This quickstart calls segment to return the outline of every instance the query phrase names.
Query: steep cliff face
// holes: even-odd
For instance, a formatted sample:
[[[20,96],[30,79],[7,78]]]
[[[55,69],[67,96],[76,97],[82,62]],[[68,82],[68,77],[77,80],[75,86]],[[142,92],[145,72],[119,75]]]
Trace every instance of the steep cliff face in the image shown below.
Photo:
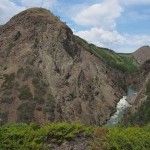
[[[137,93],[133,95],[135,96],[130,97],[130,101],[132,105],[132,107],[128,108],[128,109],[124,116],[124,119],[123,119],[125,123],[135,124],[144,125],[150,121],[149,115],[150,115],[149,105],[150,103],[150,61],[148,60],[147,60],[140,66],[140,70],[138,74],[137,74],[133,77],[134,76],[130,76],[132,77],[127,79],[131,81],[127,83],[129,83],[133,86],[137,88]],[[144,52],[143,55],[145,55]]]
[[[72,32],[69,27],[68,27],[56,17],[46,10],[38,8],[29,9],[15,16],[5,25],[0,30],[0,117],[3,122],[28,122],[35,121],[39,123],[44,123],[48,121],[75,120],[79,120],[87,124],[92,124],[103,125],[115,109],[115,106],[120,97],[123,90],[116,84],[118,79],[117,72],[112,73],[105,63],[99,58],[90,53],[80,44],[76,41]]]

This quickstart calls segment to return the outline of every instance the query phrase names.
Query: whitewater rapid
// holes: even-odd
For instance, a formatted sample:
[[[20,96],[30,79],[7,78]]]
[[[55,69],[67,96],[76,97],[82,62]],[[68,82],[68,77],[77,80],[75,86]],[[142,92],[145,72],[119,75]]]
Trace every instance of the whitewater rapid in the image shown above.
[[[106,126],[113,125],[117,124],[122,117],[125,110],[129,107],[130,107],[132,106],[128,103],[127,98],[127,96],[123,96],[122,100],[121,98],[120,100],[117,104],[116,110],[117,110],[111,117],[106,124]]]

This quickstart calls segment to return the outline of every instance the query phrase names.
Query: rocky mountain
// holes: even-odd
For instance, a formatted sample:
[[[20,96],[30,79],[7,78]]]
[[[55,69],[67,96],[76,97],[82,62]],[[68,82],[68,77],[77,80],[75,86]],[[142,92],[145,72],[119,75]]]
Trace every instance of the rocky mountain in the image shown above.
[[[75,120],[79,120],[84,123],[91,124],[102,125],[109,119],[111,114],[115,111],[116,104],[124,92],[123,86],[124,86],[124,73],[112,66],[120,66],[120,64],[124,62],[124,56],[120,56],[112,52],[108,54],[107,50],[97,51],[75,36],[73,34],[70,28],[66,24],[62,22],[50,12],[41,8],[33,8],[22,12],[11,19],[10,21],[0,28],[0,118],[3,123],[8,122],[30,122],[35,121],[41,124],[48,121],[53,122],[65,120],[70,121]],[[112,64],[115,64],[110,67],[106,58],[108,56],[115,58]],[[125,66],[125,70],[129,67]]]
[[[148,46],[144,46],[140,48],[133,53],[133,55],[140,65],[141,64],[142,64],[146,61],[150,59],[150,47]]]

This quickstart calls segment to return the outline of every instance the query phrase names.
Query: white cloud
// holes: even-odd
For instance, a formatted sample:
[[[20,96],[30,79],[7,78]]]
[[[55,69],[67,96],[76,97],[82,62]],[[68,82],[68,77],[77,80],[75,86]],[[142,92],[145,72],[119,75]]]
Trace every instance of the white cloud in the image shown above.
[[[150,19],[150,12],[148,11],[143,12],[143,13],[136,11],[130,11],[131,12],[128,12],[127,16],[128,18],[128,22],[130,20],[134,21],[132,20],[137,20],[135,21],[140,20],[138,21],[146,20]]]
[[[0,24],[4,24],[5,23],[14,15],[25,9],[25,7],[16,5],[15,3],[9,0],[0,0]]]
[[[121,0],[123,1],[115,0],[102,0],[104,1],[98,4],[94,4],[85,8],[83,8],[79,11],[78,11],[76,16],[73,18],[76,24],[85,26],[85,27],[89,29],[73,32],[77,35],[86,40],[90,43],[96,44],[96,45],[113,49],[119,52],[132,52],[134,51],[141,46],[150,44],[150,36],[148,35],[134,35],[122,34],[117,31],[116,26],[117,22],[117,18],[121,16],[125,6],[122,4],[129,4],[129,2],[131,2],[130,4],[146,4],[150,3],[150,0]],[[140,20],[149,18],[148,13],[143,15],[133,11],[129,13],[131,14],[133,18],[132,19]]]
[[[21,0],[21,4],[24,6],[28,8],[31,7],[41,7],[49,9],[50,8],[56,4],[57,4],[57,0]]]
[[[133,36],[129,35],[125,35],[126,39],[124,42],[124,45],[126,42],[127,45],[136,46],[149,45],[150,43],[150,35],[131,35]]]
[[[150,4],[150,0],[122,0],[121,2],[124,4],[132,5],[133,4]]]
[[[94,4],[88,7],[81,10],[82,11],[77,12],[77,14],[73,19],[77,24],[86,26],[90,26],[99,27],[104,29],[104,28],[108,30],[108,29],[110,30],[114,28],[116,24],[116,19],[120,16],[122,11],[123,11],[122,7],[120,5],[118,0],[107,0],[103,2],[98,4]]]
[[[95,28],[91,28],[90,30],[75,32],[75,34],[83,38],[84,39],[85,39],[89,42],[93,43],[99,46],[106,46],[117,43],[122,43],[124,41],[124,37],[121,35],[116,31],[108,31],[101,28],[93,27]]]
[[[118,47],[119,51],[118,49],[118,52],[122,52],[127,53],[133,52],[139,48],[140,47],[146,45],[150,45],[150,35],[124,35],[125,39],[123,43],[117,43],[119,44],[115,46]]]
[[[75,32],[75,34],[86,40],[90,43],[96,44],[97,46],[111,48],[109,49],[113,49],[118,52],[122,52],[127,53],[135,51],[135,50],[144,45],[149,45],[150,43],[150,35],[127,35],[129,34],[123,35],[120,34],[116,31],[106,31],[102,29],[96,28],[92,28],[92,29],[85,31],[83,31]]]
[[[88,42],[93,43],[99,46],[103,46],[105,47],[112,48],[114,44],[122,43],[125,39],[125,37],[119,34],[116,30],[116,21],[119,16],[120,18],[122,11],[123,13],[123,9],[121,6],[119,2],[119,0],[106,0],[98,4],[94,4],[85,8],[78,12],[78,13],[74,18],[74,20],[77,24],[86,26],[89,27],[87,26],[91,27],[87,30],[75,32],[75,34],[87,40]]]
[[[0,0],[0,24],[4,24],[5,23],[12,17],[18,13],[30,7],[41,7],[49,9],[53,7],[53,6],[57,4],[57,0],[21,0],[21,5],[17,5],[15,1],[9,0]]]

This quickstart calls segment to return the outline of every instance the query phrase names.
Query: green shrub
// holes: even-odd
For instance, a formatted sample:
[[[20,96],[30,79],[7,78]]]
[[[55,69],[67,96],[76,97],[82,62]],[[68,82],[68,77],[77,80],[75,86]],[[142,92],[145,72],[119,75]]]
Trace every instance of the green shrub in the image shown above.
[[[7,123],[8,119],[9,112],[0,112],[0,116],[1,122],[0,123],[5,124],[3,123]]]
[[[51,143],[55,143],[60,144],[64,142],[80,135],[87,136],[91,136],[92,134],[92,130],[91,128],[76,122],[72,123],[69,123],[64,122],[60,123],[54,123],[48,124],[44,126],[40,126],[35,123],[32,123],[28,125],[26,124],[8,124],[0,127],[0,149],[3,150],[10,150],[8,149],[15,150],[46,150],[50,149],[50,145]]]
[[[2,97],[1,103],[5,103],[10,104],[16,99],[13,97],[4,97],[3,99]]]
[[[39,83],[39,79],[37,78],[33,78],[32,83],[33,85],[37,86]]]
[[[146,150],[150,149],[150,129],[149,132],[146,128],[134,127],[128,127],[126,128],[115,128],[109,129],[109,132],[107,136],[107,140],[109,147],[108,145],[108,150]]]
[[[55,119],[55,113],[54,115],[55,105],[55,100],[52,94],[49,94],[47,97],[46,101],[46,105],[44,111],[44,112],[49,114],[50,115],[49,120],[52,121]]]
[[[18,98],[21,100],[28,100],[32,99],[32,93],[30,91],[29,87],[27,85],[23,85],[19,90],[20,94],[19,92]]]
[[[17,122],[23,122],[27,123],[32,122],[35,120],[34,117],[34,112],[33,114],[35,107],[35,103],[27,102],[29,103],[23,103],[20,105],[19,106],[17,109]]]
[[[22,80],[27,80],[29,78],[34,76],[35,74],[34,75],[34,70],[29,66],[24,67],[26,68],[22,68],[18,69],[17,73],[17,77],[20,78],[22,78]]]
[[[20,78],[22,77],[24,73],[24,69],[23,68],[19,68],[17,71],[17,77]]]
[[[28,66],[25,68],[24,69],[24,79],[26,79],[30,77],[34,76],[34,72],[33,69]]]
[[[2,89],[3,88],[6,90],[12,89],[14,84],[13,81],[14,83],[15,77],[15,73],[10,73],[12,74],[5,74],[3,75],[5,79],[5,80],[2,85]]]
[[[8,96],[9,94],[9,97],[12,93],[12,89],[8,89],[10,90],[4,90],[3,94],[4,96]]]
[[[46,103],[45,102],[44,98],[36,97],[34,99],[37,103],[42,105],[42,104]]]
[[[35,97],[37,97],[41,98],[46,94],[47,90],[47,84],[38,78],[33,78],[32,83],[34,85],[35,89]]]
[[[133,127],[118,127],[100,128],[101,127],[96,128],[94,136],[92,142],[89,143],[91,149],[94,150],[149,150],[150,148],[150,125],[144,127],[143,128],[135,126]]]
[[[149,80],[146,86],[146,95],[150,96],[150,80]]]
[[[85,137],[85,141],[90,146],[86,149],[97,150],[149,150],[150,148],[150,124],[142,128],[140,127],[114,127],[104,128],[106,127],[100,128],[102,127],[88,126],[84,125],[78,122],[66,123],[68,122],[62,122],[60,123],[49,123],[43,126],[41,126],[35,123],[30,123],[29,125],[25,124],[8,124],[1,126],[0,127],[0,149],[3,150],[19,150],[17,149],[26,150],[46,150],[51,149],[51,146],[53,143],[58,145],[63,143],[67,141],[70,141],[77,137],[78,141],[79,139],[80,141],[81,137]]]

